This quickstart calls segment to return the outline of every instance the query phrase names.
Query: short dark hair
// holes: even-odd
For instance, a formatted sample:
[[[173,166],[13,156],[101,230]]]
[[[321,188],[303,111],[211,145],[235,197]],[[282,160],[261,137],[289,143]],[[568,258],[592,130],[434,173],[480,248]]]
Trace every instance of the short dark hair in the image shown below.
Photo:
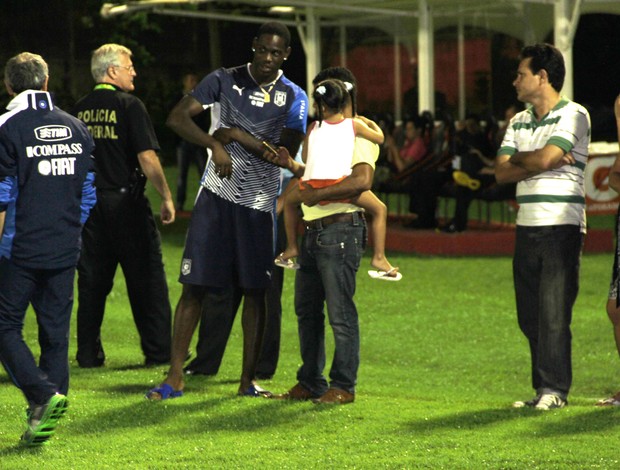
[[[313,85],[316,85],[321,82],[328,79],[336,79],[345,82],[350,82],[353,86],[349,93],[351,100],[353,115],[357,115],[357,83],[354,74],[347,68],[337,66],[339,67],[330,67],[320,71],[313,80]]]
[[[521,53],[521,60],[531,58],[529,66],[533,74],[537,74],[543,69],[546,71],[551,85],[557,92],[561,91],[564,81],[566,72],[564,59],[559,49],[552,45],[545,43],[539,43],[537,44],[524,47]]]
[[[257,33],[256,37],[258,38],[262,35],[275,35],[280,37],[284,39],[286,49],[290,46],[291,38],[290,32],[287,26],[280,22],[276,21],[266,22],[267,23],[262,24]]]

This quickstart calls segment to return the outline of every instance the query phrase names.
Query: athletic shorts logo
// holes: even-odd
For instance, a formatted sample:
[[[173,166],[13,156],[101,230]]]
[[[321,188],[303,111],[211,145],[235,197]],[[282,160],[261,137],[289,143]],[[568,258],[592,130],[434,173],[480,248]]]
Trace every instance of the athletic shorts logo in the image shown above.
[[[190,259],[184,259],[182,260],[181,269],[181,274],[184,275],[189,275],[191,272],[192,260]]]
[[[42,126],[34,129],[35,135],[38,140],[42,141],[51,142],[65,140],[72,138],[72,133],[70,128],[66,126],[58,125],[48,125],[46,126]]]
[[[281,107],[285,105],[286,103],[286,92],[282,91],[275,91],[274,102],[275,106]]]

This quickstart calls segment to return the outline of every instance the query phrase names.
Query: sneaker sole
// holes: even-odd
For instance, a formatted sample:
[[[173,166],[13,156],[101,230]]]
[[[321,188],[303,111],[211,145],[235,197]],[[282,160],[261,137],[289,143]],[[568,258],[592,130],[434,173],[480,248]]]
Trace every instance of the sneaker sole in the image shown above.
[[[544,406],[536,406],[535,409],[541,411],[548,411],[557,409],[561,409],[565,407],[567,405],[563,404],[562,405]]]
[[[39,446],[45,444],[53,435],[58,422],[64,415],[68,408],[68,399],[62,395],[54,395],[47,406],[39,423],[35,428],[27,430],[22,437],[21,441],[22,445],[29,446]]]

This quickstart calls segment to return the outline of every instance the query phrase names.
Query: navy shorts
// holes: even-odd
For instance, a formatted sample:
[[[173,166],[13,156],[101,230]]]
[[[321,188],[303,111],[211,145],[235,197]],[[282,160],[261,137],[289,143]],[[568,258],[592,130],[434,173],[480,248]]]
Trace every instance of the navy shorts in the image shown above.
[[[236,285],[246,289],[265,289],[270,285],[272,272],[274,265],[274,214],[238,205],[223,199],[208,190],[201,188],[194,206],[185,244],[185,248],[181,264],[180,283],[213,287],[225,287]]]

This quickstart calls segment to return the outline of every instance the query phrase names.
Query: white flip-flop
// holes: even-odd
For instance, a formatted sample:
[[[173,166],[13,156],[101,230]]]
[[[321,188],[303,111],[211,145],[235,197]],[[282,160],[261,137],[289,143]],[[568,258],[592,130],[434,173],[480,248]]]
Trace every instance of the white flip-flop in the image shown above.
[[[400,281],[403,277],[401,273],[397,271],[395,276],[389,275],[393,272],[395,268],[388,271],[378,270],[369,270],[368,273],[370,277],[377,280],[390,281],[394,282],[396,281]]]
[[[293,259],[286,259],[282,258],[282,252],[274,261],[274,265],[287,269],[291,269],[296,270],[300,268],[300,265],[292,260]]]

